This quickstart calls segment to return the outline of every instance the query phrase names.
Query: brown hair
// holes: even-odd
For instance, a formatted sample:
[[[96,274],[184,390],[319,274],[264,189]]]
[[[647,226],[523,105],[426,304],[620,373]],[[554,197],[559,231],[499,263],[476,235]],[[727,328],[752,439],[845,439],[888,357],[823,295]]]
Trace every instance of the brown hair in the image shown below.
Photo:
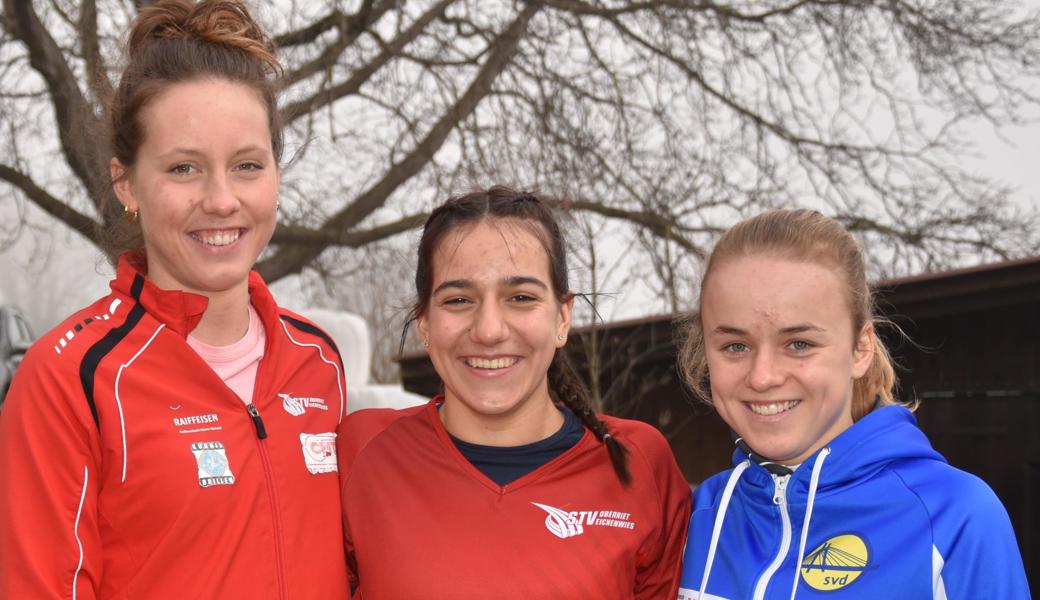
[[[715,267],[726,261],[742,257],[765,254],[834,267],[844,280],[854,335],[868,322],[876,324],[888,322],[875,316],[874,298],[866,279],[864,259],[859,246],[852,236],[840,223],[813,210],[798,209],[769,211],[734,225],[720,238],[708,260],[701,284],[702,294]],[[855,421],[867,414],[878,404],[895,404],[894,392],[896,379],[889,352],[876,331],[873,360],[864,376],[856,380],[853,386],[852,416]],[[709,376],[699,309],[680,322],[679,369],[686,384],[699,399],[711,404]]]
[[[489,189],[451,198],[432,212],[425,224],[419,246],[415,281],[417,300],[406,322],[402,335],[402,346],[410,324],[425,314],[429,306],[434,279],[433,256],[446,234],[490,220],[512,222],[524,227],[541,243],[548,257],[552,290],[558,302],[564,303],[574,296],[569,287],[565,240],[549,205],[533,193],[515,191],[503,186],[494,186]],[[627,459],[628,450],[609,431],[606,425],[595,413],[590,394],[572,366],[565,349],[557,349],[548,370],[548,381],[551,394],[558,401],[568,406],[607,448],[614,469],[622,483],[627,485],[630,481]]]
[[[133,167],[145,134],[140,112],[170,85],[210,77],[244,84],[255,91],[267,111],[273,153],[276,161],[280,161],[283,145],[281,120],[276,101],[277,90],[276,81],[281,71],[272,42],[239,0],[162,0],[141,10],[131,27],[127,46],[128,60],[108,110],[109,140],[114,157],[128,169]],[[139,225],[126,223],[115,215],[123,209],[110,190],[106,190],[106,229],[100,232],[103,244],[111,255],[144,247]]]

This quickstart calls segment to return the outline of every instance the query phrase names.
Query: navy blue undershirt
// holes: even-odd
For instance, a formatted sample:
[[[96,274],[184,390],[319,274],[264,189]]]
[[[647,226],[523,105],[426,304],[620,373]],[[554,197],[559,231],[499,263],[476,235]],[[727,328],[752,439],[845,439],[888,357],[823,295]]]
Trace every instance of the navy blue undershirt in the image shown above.
[[[562,426],[557,432],[545,439],[529,444],[511,447],[488,446],[470,443],[449,435],[456,446],[465,458],[490,479],[503,486],[531,472],[552,460],[578,443],[584,433],[584,427],[576,415],[566,406],[557,405],[565,420]]]

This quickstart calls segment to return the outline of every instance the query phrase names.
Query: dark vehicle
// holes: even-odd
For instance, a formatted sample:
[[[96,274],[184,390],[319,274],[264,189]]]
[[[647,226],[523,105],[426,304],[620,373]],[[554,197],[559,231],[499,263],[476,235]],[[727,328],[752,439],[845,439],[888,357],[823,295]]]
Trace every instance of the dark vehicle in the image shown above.
[[[11,306],[0,306],[0,406],[10,386],[11,380],[17,367],[21,361],[22,357],[33,341],[34,337],[27,321],[17,309]]]

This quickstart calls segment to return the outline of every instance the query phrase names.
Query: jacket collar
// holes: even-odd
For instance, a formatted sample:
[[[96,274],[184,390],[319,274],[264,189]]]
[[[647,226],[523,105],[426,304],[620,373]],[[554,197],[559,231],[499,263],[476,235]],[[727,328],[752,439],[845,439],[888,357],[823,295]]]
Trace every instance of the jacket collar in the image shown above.
[[[116,277],[110,283],[111,289],[117,294],[134,299],[152,316],[185,338],[199,323],[208,305],[208,298],[202,295],[178,290],[163,290],[147,279],[147,270],[143,254],[128,252],[120,257],[116,271]],[[271,333],[277,325],[277,305],[259,274],[251,270],[248,285],[250,301],[260,316],[266,330]]]

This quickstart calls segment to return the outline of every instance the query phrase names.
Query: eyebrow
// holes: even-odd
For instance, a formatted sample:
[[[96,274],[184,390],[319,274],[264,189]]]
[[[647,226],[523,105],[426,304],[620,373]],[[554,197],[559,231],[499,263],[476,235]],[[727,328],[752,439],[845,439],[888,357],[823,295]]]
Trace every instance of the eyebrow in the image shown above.
[[[808,323],[803,323],[781,328],[778,333],[786,335],[809,332],[826,332],[824,328]],[[713,329],[711,333],[726,335],[747,335],[748,332],[737,327],[725,325],[720,325]]]
[[[201,156],[205,153],[199,149],[183,147],[175,147],[169,151],[160,155],[159,158],[163,159],[177,155]],[[264,152],[267,148],[253,144],[251,144],[236,150],[232,155],[234,157],[253,152]]]
[[[547,291],[549,288],[543,281],[535,277],[527,276],[513,276],[501,279],[501,284],[505,287],[515,287],[523,285],[533,285]],[[472,281],[464,279],[457,279],[443,282],[434,289],[433,294],[436,294],[445,289],[451,288],[460,289],[472,289],[474,286]]]

